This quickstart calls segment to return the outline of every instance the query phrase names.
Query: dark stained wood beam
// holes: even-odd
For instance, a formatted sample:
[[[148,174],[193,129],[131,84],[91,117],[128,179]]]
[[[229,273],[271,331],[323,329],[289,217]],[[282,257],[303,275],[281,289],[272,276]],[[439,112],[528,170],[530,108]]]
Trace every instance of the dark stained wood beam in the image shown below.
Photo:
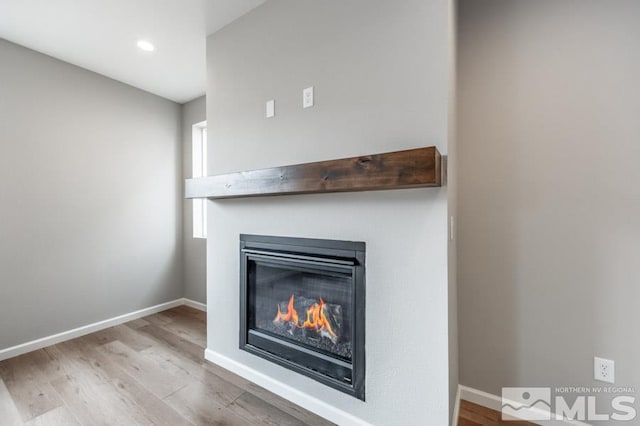
[[[218,199],[263,196],[360,191],[400,189],[441,186],[441,156],[435,146],[415,149],[334,160],[231,173],[185,180],[185,198],[205,198]]]

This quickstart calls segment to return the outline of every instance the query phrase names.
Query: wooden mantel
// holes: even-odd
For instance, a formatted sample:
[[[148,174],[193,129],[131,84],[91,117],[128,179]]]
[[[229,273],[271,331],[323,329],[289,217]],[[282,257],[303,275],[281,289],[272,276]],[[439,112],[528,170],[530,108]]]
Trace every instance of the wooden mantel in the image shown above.
[[[435,146],[422,148],[326,161],[231,173],[185,180],[185,197],[218,199],[263,196],[379,190],[400,189],[441,186],[441,156]]]

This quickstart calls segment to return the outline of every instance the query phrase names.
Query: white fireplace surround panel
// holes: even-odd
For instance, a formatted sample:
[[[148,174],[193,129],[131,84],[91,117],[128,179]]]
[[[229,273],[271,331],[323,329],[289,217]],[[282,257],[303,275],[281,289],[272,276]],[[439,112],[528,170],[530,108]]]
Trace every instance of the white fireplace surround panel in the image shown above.
[[[225,224],[215,227],[215,239],[209,240],[208,265],[215,273],[208,274],[208,353],[229,361],[223,367],[228,368],[233,363],[245,368],[232,370],[255,382],[254,371],[270,378],[268,389],[291,400],[289,388],[296,389],[307,398],[297,397],[294,402],[339,424],[352,424],[334,413],[349,413],[361,422],[384,425],[398,424],[413,425],[424,424],[425,415],[432,416],[433,425],[447,424],[448,411],[447,387],[448,383],[446,257],[446,192],[440,188],[374,193],[298,196],[234,201],[230,203],[209,202],[209,223]],[[367,366],[366,403],[268,361],[239,350],[239,275],[238,234],[243,233],[367,241],[366,358]],[[333,408],[328,411],[322,408],[326,405]]]
[[[209,236],[207,247],[208,358],[339,424],[407,425],[444,425],[449,424],[448,276],[447,187],[354,193],[301,195],[208,201]],[[449,68],[449,1],[326,0],[322,1],[277,0],[268,2],[208,38],[207,47],[208,64],[207,113],[209,145],[209,175],[436,145],[442,154],[447,155]],[[239,234],[366,241],[366,401],[364,402],[239,349]],[[314,85],[315,107],[303,109],[301,103],[302,89]],[[278,105],[277,117],[266,120],[263,115],[264,101],[275,98]]]

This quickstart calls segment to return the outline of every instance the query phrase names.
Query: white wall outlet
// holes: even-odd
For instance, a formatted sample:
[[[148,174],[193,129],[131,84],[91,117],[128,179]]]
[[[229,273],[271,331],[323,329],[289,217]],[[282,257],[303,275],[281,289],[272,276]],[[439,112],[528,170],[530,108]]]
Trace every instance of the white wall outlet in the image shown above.
[[[594,357],[594,379],[600,381],[610,383],[615,383],[615,365],[614,361],[597,357]]]
[[[314,87],[312,86],[307,88],[303,90],[303,108],[308,108],[313,106],[314,104]]]
[[[274,100],[270,100],[266,102],[266,118],[271,118],[275,116],[275,102]]]

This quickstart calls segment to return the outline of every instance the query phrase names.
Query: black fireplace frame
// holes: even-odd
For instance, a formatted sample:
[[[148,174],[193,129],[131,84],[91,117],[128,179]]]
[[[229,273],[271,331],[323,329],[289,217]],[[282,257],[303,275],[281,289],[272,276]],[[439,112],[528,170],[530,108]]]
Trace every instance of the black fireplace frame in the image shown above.
[[[366,244],[362,242],[240,234],[240,349],[266,359],[364,401],[365,395],[365,261]],[[353,292],[352,303],[352,353],[351,362],[337,359],[272,337],[258,331],[249,329],[248,313],[247,308],[249,302],[247,269],[249,261],[257,258],[307,263],[322,267],[350,269]],[[313,359],[316,364],[326,363],[327,368],[344,373],[345,378],[342,380],[304,366],[304,360]],[[287,353],[289,360],[273,352]],[[298,358],[301,363],[293,362],[291,358]]]

